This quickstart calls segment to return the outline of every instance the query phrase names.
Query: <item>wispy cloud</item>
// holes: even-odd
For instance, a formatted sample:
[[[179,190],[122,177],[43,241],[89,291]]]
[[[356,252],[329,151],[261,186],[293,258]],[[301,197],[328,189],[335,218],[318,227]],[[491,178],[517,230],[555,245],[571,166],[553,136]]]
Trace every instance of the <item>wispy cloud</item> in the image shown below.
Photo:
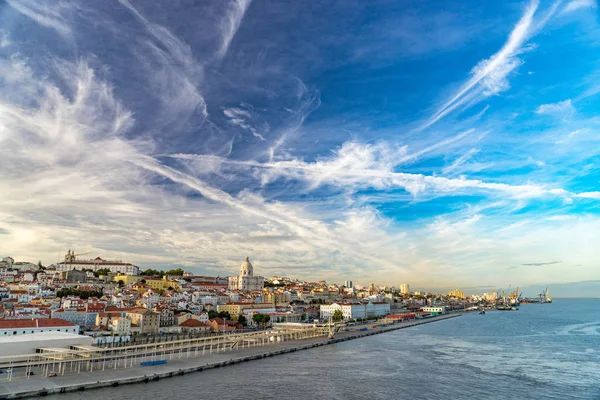
[[[32,0],[7,0],[10,6],[19,12],[45,27],[53,29],[65,39],[70,39],[72,35],[71,29],[61,13],[68,11],[68,5],[64,4],[60,2],[52,5],[44,1]]]
[[[561,261],[550,261],[552,262],[548,262],[530,263],[526,263],[520,265],[524,266],[541,266],[552,265],[561,263]]]
[[[5,48],[11,45],[11,42],[10,42],[8,33],[2,30],[0,30],[0,48]]]
[[[263,141],[267,141],[266,140],[263,135],[247,121],[253,117],[249,111],[234,107],[230,107],[223,110],[223,114],[229,118],[231,123],[232,124],[240,127],[251,132],[253,136]],[[264,124],[262,128],[268,130],[268,125]]]
[[[230,11],[222,22],[220,27],[223,39],[220,47],[217,53],[218,58],[221,59],[225,56],[235,35],[238,30],[244,16],[252,0],[235,0],[230,3]]]
[[[538,107],[535,112],[538,114],[550,115],[560,117],[565,117],[571,115],[575,112],[575,108],[572,103],[571,99],[566,99],[568,100],[561,101],[557,103],[543,104]]]
[[[326,184],[356,190],[369,188],[379,190],[386,190],[398,188],[404,189],[416,197],[427,193],[439,196],[450,195],[463,192],[468,189],[486,192],[497,192],[516,199],[539,198],[547,196],[570,197],[586,197],[585,194],[574,194],[561,188],[554,188],[530,183],[519,185],[491,182],[474,179],[456,179],[412,173],[396,172],[395,168],[407,160],[405,147],[392,148],[386,142],[375,145],[347,142],[330,157],[324,157],[312,163],[296,159],[263,163],[252,161],[236,161],[220,159],[221,163],[237,169],[252,167],[256,169],[263,186],[280,177],[305,181],[312,190]],[[207,156],[197,155],[175,154],[173,158],[188,160],[205,160]]]
[[[545,50],[533,52],[531,40],[553,15],[559,3],[542,7],[536,2],[527,4],[516,26],[511,4],[490,8],[485,2],[465,15],[463,6],[431,10],[412,4],[409,11],[379,0],[373,8],[344,1],[300,7],[293,3],[234,1],[186,3],[186,7],[162,7],[160,3],[123,0],[114,7],[61,1],[56,7],[30,0],[13,1],[1,10],[15,21],[2,27],[0,53],[0,253],[47,263],[68,247],[140,263],[142,267],[174,265],[221,275],[235,272],[242,257],[250,253],[258,271],[340,280],[387,282],[406,280],[424,288],[514,282],[534,284],[539,278],[539,269],[520,266],[532,253],[543,260],[564,260],[544,267],[545,279],[564,280],[564,265],[583,265],[568,272],[580,280],[600,278],[593,262],[599,233],[595,132],[599,126],[591,100],[595,79],[578,82],[594,59],[593,46],[578,35],[578,24],[547,24],[551,35],[537,35],[535,46]],[[440,124],[423,135],[409,129],[423,123],[421,113],[440,95],[439,88],[456,80],[456,64],[472,74],[435,110],[426,127],[455,114],[453,124]],[[390,27],[411,20],[392,33],[403,48],[380,56],[382,32],[369,32],[357,42],[347,33],[363,18]],[[558,79],[541,66],[552,58],[579,69]],[[527,51],[536,74],[512,79]],[[573,99],[571,103],[546,104],[550,99]],[[478,37],[490,17],[495,24]],[[425,21],[413,18],[425,12],[432,13]],[[464,64],[467,54],[478,54],[477,59]],[[570,118],[542,118],[567,112]],[[356,58],[364,45],[371,50]],[[513,29],[506,41],[504,28]]]
[[[510,73],[523,63],[517,56],[530,49],[524,45],[526,41],[532,34],[531,29],[534,15],[540,3],[536,0],[530,3],[519,21],[514,28],[504,46],[490,58],[480,61],[471,71],[471,78],[464,83],[456,93],[443,103],[441,107],[433,114],[420,129],[426,129],[450,113],[468,102],[472,102],[477,97],[494,95],[506,90],[510,87],[507,78]]]
[[[588,8],[597,8],[597,5],[596,0],[572,0],[567,3],[563,9],[562,13],[570,13],[581,9]]]

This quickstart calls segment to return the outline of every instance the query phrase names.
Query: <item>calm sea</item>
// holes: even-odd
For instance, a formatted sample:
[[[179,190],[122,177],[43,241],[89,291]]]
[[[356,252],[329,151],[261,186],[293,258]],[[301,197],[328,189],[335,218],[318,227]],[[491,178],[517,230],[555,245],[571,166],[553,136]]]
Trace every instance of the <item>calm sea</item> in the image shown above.
[[[279,399],[283,398],[304,399],[521,399],[600,399],[600,299],[556,299],[552,305],[522,305],[518,312],[500,311],[481,315],[474,313],[457,318],[319,348],[146,384],[139,384],[50,397],[64,400],[85,398],[89,400],[113,398],[137,400],[143,395],[159,399]]]

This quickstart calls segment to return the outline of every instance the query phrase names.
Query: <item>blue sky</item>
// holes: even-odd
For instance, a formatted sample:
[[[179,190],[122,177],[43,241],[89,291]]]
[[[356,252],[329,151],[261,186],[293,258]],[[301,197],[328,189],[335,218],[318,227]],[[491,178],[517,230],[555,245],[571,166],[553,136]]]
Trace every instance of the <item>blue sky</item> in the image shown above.
[[[152,1],[57,2],[5,0],[0,7],[0,254],[52,264],[68,248],[138,263],[143,267],[182,266],[200,273],[230,275],[249,254],[258,273],[395,285],[405,282],[424,288],[527,286],[600,280],[596,248],[600,239],[598,146],[600,75],[598,8],[595,0],[467,2],[326,1]]]

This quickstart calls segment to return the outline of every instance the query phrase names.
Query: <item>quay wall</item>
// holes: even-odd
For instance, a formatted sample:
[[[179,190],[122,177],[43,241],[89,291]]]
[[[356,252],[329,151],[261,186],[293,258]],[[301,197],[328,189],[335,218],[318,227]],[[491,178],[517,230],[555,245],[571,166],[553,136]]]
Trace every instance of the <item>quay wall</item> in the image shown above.
[[[0,399],[17,399],[78,391],[84,391],[99,388],[137,383],[147,383],[171,377],[212,369],[224,367],[231,365],[323,346],[411,327],[428,323],[440,321],[460,316],[462,314],[450,314],[399,324],[393,324],[386,327],[371,327],[366,331],[346,331],[338,332],[335,338],[323,338],[319,341],[302,340],[295,341],[292,347],[267,350],[256,348],[257,353],[235,358],[236,352],[227,353],[234,357],[226,360],[178,368],[168,364],[155,373],[151,372],[153,367],[148,367],[148,374],[139,375],[140,371],[122,370],[119,378],[107,379],[102,379],[103,372],[93,372],[95,381],[88,377],[75,384],[56,384],[51,387],[42,386],[43,382],[33,379],[28,381],[29,389],[10,391],[11,382],[0,387]],[[193,359],[202,362],[201,357],[194,357]],[[128,372],[133,375],[126,376]],[[44,382],[50,382],[45,378]],[[307,341],[311,343],[302,343]]]

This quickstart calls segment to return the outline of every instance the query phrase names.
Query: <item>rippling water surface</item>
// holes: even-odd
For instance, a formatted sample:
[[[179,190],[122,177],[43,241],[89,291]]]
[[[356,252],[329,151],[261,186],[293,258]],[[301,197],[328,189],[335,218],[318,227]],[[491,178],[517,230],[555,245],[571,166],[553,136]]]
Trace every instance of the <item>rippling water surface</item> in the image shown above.
[[[150,394],[153,398],[197,399],[201,398],[230,399],[312,399],[316,398],[351,399],[600,399],[600,299],[559,299],[548,305],[523,305],[518,312],[490,312],[485,315],[471,314],[448,320],[295,353],[150,383],[109,388],[86,392],[84,397],[90,400],[112,398],[131,400]],[[83,393],[73,393],[49,398],[68,400],[83,397]]]

